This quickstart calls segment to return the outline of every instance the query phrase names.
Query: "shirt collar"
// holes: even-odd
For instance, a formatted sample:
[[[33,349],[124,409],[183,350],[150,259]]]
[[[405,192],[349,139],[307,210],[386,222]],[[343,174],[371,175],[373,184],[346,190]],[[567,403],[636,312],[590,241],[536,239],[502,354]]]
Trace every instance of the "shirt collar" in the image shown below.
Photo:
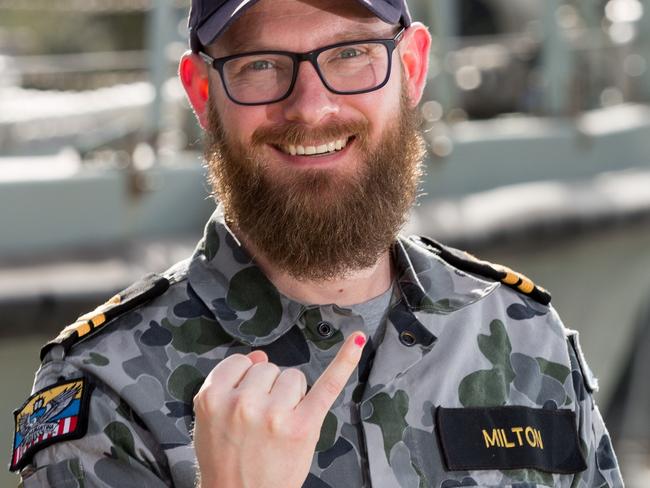
[[[227,333],[244,344],[259,346],[270,344],[283,335],[296,324],[304,311],[313,308],[284,296],[270,281],[257,265],[226,224],[222,207],[218,207],[206,225],[203,238],[199,242],[190,261],[188,280],[191,287],[214,315]],[[430,251],[401,236],[393,245],[392,254],[397,272],[399,290],[405,303],[412,312],[447,314],[476,302],[489,294],[497,287],[498,283],[488,282],[462,272],[452,267]]]
[[[393,246],[393,256],[398,275],[398,283],[404,300],[411,311],[440,314],[447,314],[458,310],[470,305],[487,296],[499,286],[499,282],[487,281],[469,274],[454,267],[442,259],[432,250],[428,249],[408,238],[400,237]]]

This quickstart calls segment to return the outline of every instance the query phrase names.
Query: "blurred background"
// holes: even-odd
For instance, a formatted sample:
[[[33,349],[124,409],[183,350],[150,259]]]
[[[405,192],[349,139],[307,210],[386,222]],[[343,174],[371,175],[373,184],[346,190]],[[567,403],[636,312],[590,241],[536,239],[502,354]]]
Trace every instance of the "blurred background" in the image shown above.
[[[628,488],[650,487],[650,250],[650,0],[411,0],[412,14],[430,26],[434,39],[429,82],[421,108],[429,151],[422,194],[405,232],[421,233],[523,272],[553,292],[553,302],[568,327],[579,330],[583,349],[602,386],[596,397],[609,425]],[[0,379],[2,386],[0,433],[8,462],[13,429],[11,412],[29,395],[40,346],[66,325],[149,271],[160,271],[189,255],[214,207],[201,163],[201,133],[175,76],[178,59],[187,47],[186,20],[188,0],[0,0]],[[14,486],[17,478],[2,471],[0,486]]]

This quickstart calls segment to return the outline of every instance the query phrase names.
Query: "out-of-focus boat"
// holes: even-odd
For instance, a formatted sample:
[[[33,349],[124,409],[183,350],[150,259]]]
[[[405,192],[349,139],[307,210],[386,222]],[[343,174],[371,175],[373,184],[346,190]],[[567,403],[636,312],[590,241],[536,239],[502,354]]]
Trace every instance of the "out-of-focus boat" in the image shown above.
[[[432,24],[436,38],[430,82],[422,109],[426,139],[430,150],[422,196],[405,231],[425,234],[523,272],[552,292],[553,302],[568,327],[578,329],[588,358],[601,382],[599,401],[602,407],[617,402],[617,388],[638,334],[640,310],[650,295],[650,121],[650,4],[636,0],[610,0],[604,3],[572,2],[414,0],[413,13]],[[197,147],[181,140],[190,126],[190,143],[198,134],[177,81],[169,80],[159,65],[152,82],[134,82],[76,92],[34,90],[15,85],[0,88],[0,314],[4,319],[0,333],[5,339],[33,333],[51,333],[147,271],[159,270],[189,253],[213,207]],[[465,24],[473,11],[486,12],[481,29]],[[640,479],[645,465],[632,460],[626,468]],[[165,25],[165,1],[151,14]],[[165,49],[158,48],[158,64],[167,64]]]

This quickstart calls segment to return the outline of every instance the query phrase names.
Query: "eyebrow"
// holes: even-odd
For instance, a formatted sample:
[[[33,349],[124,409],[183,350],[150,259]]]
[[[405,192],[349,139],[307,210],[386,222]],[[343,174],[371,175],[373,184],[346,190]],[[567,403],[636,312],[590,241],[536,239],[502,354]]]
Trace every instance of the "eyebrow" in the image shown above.
[[[395,33],[379,33],[373,30],[361,28],[353,32],[349,31],[337,37],[336,40],[323,44],[323,46],[343,42],[370,39],[390,39]],[[277,46],[259,44],[248,39],[242,39],[228,44],[229,50],[228,48],[229,54],[237,54],[254,51],[275,50],[286,50],[277,48]]]

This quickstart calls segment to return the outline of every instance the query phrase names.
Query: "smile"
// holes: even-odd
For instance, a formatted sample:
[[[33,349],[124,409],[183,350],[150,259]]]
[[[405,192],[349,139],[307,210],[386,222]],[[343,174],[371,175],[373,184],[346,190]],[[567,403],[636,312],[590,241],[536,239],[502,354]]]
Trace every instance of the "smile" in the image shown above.
[[[298,155],[317,155],[331,153],[339,151],[345,148],[351,138],[345,138],[313,145],[286,145],[276,146],[285,153],[293,156]]]

